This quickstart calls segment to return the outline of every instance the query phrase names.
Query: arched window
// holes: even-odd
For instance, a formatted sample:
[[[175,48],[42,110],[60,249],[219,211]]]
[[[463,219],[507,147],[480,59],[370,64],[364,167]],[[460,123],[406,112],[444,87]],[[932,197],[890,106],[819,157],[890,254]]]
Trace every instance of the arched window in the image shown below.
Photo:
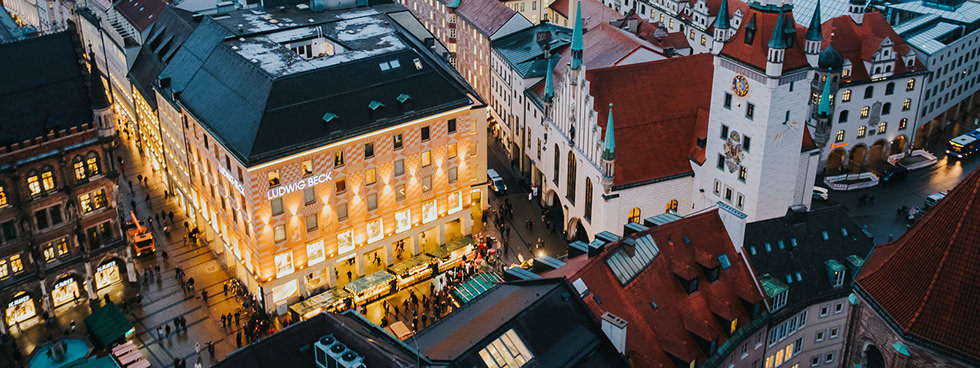
[[[841,123],[847,122],[848,118],[848,111],[846,110],[842,110],[839,115],[839,117],[838,122]]]
[[[76,180],[84,180],[87,176],[84,162],[83,162],[81,157],[76,156],[73,162],[73,170]]]
[[[33,171],[28,174],[27,180],[27,184],[29,191],[30,195],[39,195],[41,192],[40,178],[36,171]]]
[[[49,191],[55,189],[55,182],[53,173],[53,169],[50,167],[45,167],[41,175],[41,181],[42,187],[44,191]]]
[[[895,85],[894,82],[891,82],[886,85],[886,89],[885,93],[886,95],[890,95],[894,93],[894,89]]]
[[[628,223],[639,223],[640,219],[640,209],[638,208],[634,208],[630,210],[628,218]]]
[[[89,177],[100,174],[101,172],[98,156],[96,153],[92,152],[87,155],[86,161],[86,165]]]
[[[593,188],[591,178],[587,177],[585,185],[585,196],[584,217],[587,221],[591,221],[592,211],[592,202]]]
[[[872,86],[870,86],[865,89],[864,98],[867,99],[871,98],[873,97],[874,89]]]
[[[576,160],[573,151],[568,151],[568,163],[566,193],[566,198],[573,204],[575,200],[576,172]]]
[[[557,185],[559,181],[560,169],[560,155],[557,143],[554,146],[554,169],[553,182]]]
[[[676,213],[678,208],[678,201],[675,199],[671,199],[666,206],[666,212]]]
[[[890,114],[891,107],[891,103],[889,102],[885,102],[887,103],[883,104],[881,114],[884,115]]]

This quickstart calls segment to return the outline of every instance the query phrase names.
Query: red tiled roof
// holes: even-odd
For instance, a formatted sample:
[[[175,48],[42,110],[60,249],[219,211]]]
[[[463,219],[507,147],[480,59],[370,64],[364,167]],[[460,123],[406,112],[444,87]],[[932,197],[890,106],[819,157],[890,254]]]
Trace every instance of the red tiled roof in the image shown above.
[[[660,250],[660,254],[625,287],[621,285],[605,261],[620,247],[619,243],[609,244],[600,256],[589,258],[585,255],[569,259],[565,266],[548,273],[549,276],[564,275],[571,281],[581,278],[595,298],[588,297],[584,300],[597,317],[608,311],[628,322],[626,346],[632,365],[637,368],[672,366],[671,355],[686,361],[697,359],[699,365],[708,357],[699,346],[695,336],[718,338],[717,346],[721,346],[729,337],[729,327],[720,323],[712,309],[738,318],[737,326],[742,327],[750,322],[750,312],[745,310],[736,289],[758,290],[746,264],[736,253],[717,211],[713,210],[649,229],[631,236],[636,238],[650,233]],[[721,270],[718,281],[709,283],[701,271],[695,271],[698,275],[698,291],[689,296],[672,270],[672,264],[679,263],[700,270],[696,258],[701,251],[717,256],[726,255],[731,262],[731,267]],[[749,297],[758,302],[763,297],[755,290]],[[690,244],[685,244],[681,239],[686,235],[691,239]]]
[[[894,64],[895,74],[925,70],[918,58],[912,69],[906,67],[901,57],[907,55],[911,49],[886,21],[881,13],[875,12],[865,13],[862,25],[855,24],[849,15],[840,16],[827,21],[822,25],[823,37],[822,49],[832,44],[845,60],[850,60],[852,64],[851,76],[845,81],[856,81],[868,79],[870,75],[865,67],[864,61],[870,62],[874,53],[878,52],[881,43],[887,37],[894,43],[893,49],[897,57]]]
[[[506,24],[517,12],[507,6],[498,0],[461,0],[460,5],[456,8],[455,13],[464,19],[480,32],[487,36],[492,35]]]
[[[805,152],[817,147],[815,143],[809,130],[808,126],[804,126],[804,132],[802,140],[801,152]]]
[[[591,83],[590,91],[594,99],[594,106],[600,118],[598,124],[605,129],[609,103],[613,103],[614,132],[617,145],[614,186],[620,186],[665,178],[692,172],[690,159],[704,162],[704,151],[697,146],[697,138],[705,135],[713,70],[713,56],[707,53],[683,57],[587,71],[587,78]]]
[[[669,29],[660,27],[656,24],[645,20],[632,10],[622,19],[611,24],[646,41],[658,48],[661,53],[665,49],[689,49],[690,45],[686,36],[681,32],[668,33]],[[630,21],[636,21],[636,26],[635,30],[630,28]]]
[[[114,9],[126,18],[137,30],[141,32],[153,24],[166,5],[166,1],[162,0],[122,0],[114,3]]]
[[[736,59],[754,66],[760,70],[765,72],[768,52],[768,44],[773,34],[779,15],[779,11],[768,11],[749,7],[742,20],[741,25],[729,41],[725,43],[721,53],[732,58]],[[785,50],[783,65],[783,71],[788,71],[809,66],[803,47],[805,40],[806,28],[795,23],[792,16],[792,12],[784,12],[784,24],[795,25],[796,31],[792,47]],[[752,45],[744,43],[746,29],[746,25],[750,22],[753,16],[756,18],[756,29]],[[728,2],[730,5],[741,1],[733,0]]]
[[[582,5],[583,23],[585,30],[590,30],[602,23],[607,23],[622,18],[621,14],[610,8],[598,0],[580,0]],[[572,25],[574,20],[570,19],[568,24]],[[570,2],[569,6],[574,6],[575,2]],[[573,11],[569,10],[570,15]]]
[[[570,6],[571,0],[556,0],[548,7],[567,18],[569,17],[570,10]]]
[[[980,237],[980,170],[975,170],[913,228],[896,241],[875,248],[858,277],[857,283],[905,334],[917,337],[947,349],[953,350],[975,359],[980,359],[980,320],[977,316],[977,307],[980,303]]]

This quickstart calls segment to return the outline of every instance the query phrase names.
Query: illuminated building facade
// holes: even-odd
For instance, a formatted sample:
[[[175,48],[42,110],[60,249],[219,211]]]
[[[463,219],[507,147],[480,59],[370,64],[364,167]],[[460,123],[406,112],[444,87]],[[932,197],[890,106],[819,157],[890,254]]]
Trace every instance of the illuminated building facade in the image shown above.
[[[192,209],[191,220],[228,268],[271,309],[386,268],[393,264],[467,235],[486,202],[486,108],[478,98],[450,67],[425,48],[422,37],[405,30],[422,28],[399,4],[386,5],[316,12],[299,6],[274,15],[255,10],[242,10],[203,20],[186,40],[196,48],[181,47],[160,74],[155,86],[164,152],[155,153],[168,159],[167,179],[174,193]],[[295,24],[290,19],[311,19]]]
[[[131,256],[121,231],[116,208],[116,164],[113,159],[115,120],[103,87],[102,74],[94,63],[90,74],[77,51],[81,49],[73,32],[66,31],[0,46],[0,58],[9,61],[9,67],[0,71],[0,78],[8,82],[0,86],[0,124],[5,128],[0,137],[0,285],[0,308],[3,316],[0,333],[17,333],[34,324],[43,322],[42,316],[54,317],[118,287],[125,277],[134,282]]]

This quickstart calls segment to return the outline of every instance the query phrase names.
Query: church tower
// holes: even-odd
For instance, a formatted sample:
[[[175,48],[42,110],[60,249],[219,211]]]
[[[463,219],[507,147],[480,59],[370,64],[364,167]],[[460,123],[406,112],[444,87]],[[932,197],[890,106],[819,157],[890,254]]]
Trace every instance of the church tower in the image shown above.
[[[714,31],[712,49],[712,53],[716,55],[721,52],[722,46],[728,41],[732,31],[731,23],[729,17],[728,4],[728,0],[722,0],[720,8],[714,24]]]
[[[721,52],[716,53],[704,165],[696,167],[699,189],[694,194],[694,203],[706,208],[720,202],[746,214],[747,223],[785,215],[788,208],[797,205],[809,206],[818,157],[815,151],[801,152],[809,111],[807,104],[810,93],[808,82],[813,71],[805,56],[803,31],[798,32],[792,16],[793,4],[779,0],[753,1],[744,17],[748,19],[721,47]]]
[[[820,12],[821,14],[821,8],[820,0],[817,0],[816,7],[814,13],[806,33],[805,49],[807,60],[811,66],[816,66],[818,59],[818,55],[820,51],[822,38],[821,19]]]
[[[93,122],[96,126],[100,136],[105,137],[114,136],[116,133],[116,121],[114,112],[106,95],[105,89],[102,80],[102,74],[95,59],[94,53],[90,52],[89,57],[90,66],[89,85],[89,92],[92,105],[93,115]]]
[[[831,133],[831,122],[835,109],[835,104],[833,99],[838,89],[843,63],[843,58],[834,48],[832,44],[819,53],[817,68],[811,83],[811,96],[820,96],[818,100],[811,99],[811,112],[810,116],[814,142],[820,147],[824,147],[828,141]]]
[[[613,104],[609,103],[609,111],[605,134],[603,142],[604,147],[601,156],[601,162],[602,175],[601,185],[602,183],[604,193],[609,194],[612,188],[614,180],[614,165],[616,156],[615,151],[615,139],[613,127]]]

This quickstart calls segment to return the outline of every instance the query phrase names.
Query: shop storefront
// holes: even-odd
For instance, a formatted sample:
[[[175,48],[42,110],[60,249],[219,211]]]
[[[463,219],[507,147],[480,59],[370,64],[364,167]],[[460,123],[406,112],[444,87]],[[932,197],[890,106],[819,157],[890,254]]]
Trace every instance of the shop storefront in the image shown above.
[[[416,283],[428,277],[432,274],[432,264],[433,260],[431,256],[422,254],[411,258],[405,261],[397,263],[387,269],[396,276],[398,289],[401,289]]]
[[[365,304],[391,292],[395,281],[395,276],[385,271],[378,271],[351,282],[345,285],[345,289],[351,293],[353,298],[354,304],[359,305]]]
[[[79,289],[77,280],[72,276],[64,276],[56,282],[51,292],[51,296],[55,308],[70,302],[76,301],[79,296]]]
[[[448,242],[444,245],[427,254],[438,260],[438,272],[444,272],[459,265],[461,261],[473,259],[474,253],[474,238],[470,235]]]
[[[121,280],[119,266],[117,260],[108,260],[99,265],[95,273],[95,283],[96,289],[100,289],[116,283]]]
[[[324,292],[297,303],[295,303],[289,307],[293,317],[299,320],[305,320],[325,311],[331,313],[339,312],[349,308],[351,300],[351,293],[343,289],[331,288]]]
[[[14,295],[16,296],[8,303],[5,314],[5,318],[8,326],[14,326],[24,322],[36,316],[36,311],[34,299],[26,292],[22,291]]]

